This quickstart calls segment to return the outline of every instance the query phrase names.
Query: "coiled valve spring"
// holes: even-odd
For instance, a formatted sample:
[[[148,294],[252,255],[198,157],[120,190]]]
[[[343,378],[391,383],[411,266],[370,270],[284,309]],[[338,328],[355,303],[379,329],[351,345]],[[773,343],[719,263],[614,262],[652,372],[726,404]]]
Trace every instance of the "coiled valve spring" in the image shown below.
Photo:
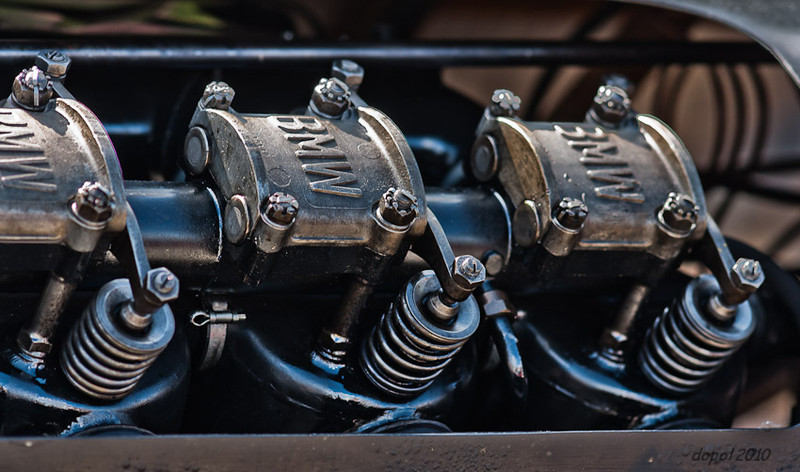
[[[671,309],[658,318],[648,334],[639,356],[640,365],[647,378],[657,387],[674,394],[685,394],[700,388],[751,335],[755,326],[755,320],[750,304],[746,302],[737,306],[735,316],[727,323],[716,322],[704,313],[706,299],[720,291],[716,278],[705,274],[689,283],[681,300]]]
[[[432,271],[423,271],[409,281],[404,290],[398,297],[366,340],[361,351],[361,364],[366,375],[377,387],[390,394],[406,397],[419,393],[428,387],[477,329],[479,322],[479,309],[476,300],[471,296],[458,304],[458,311],[448,323],[438,321],[429,313],[425,303],[428,296],[438,293],[441,285]]]
[[[62,369],[68,379],[77,389],[90,396],[102,400],[113,400],[123,397],[133,389],[144,373],[171,340],[175,330],[175,322],[169,307],[165,305],[152,313],[152,320],[148,330],[135,332],[125,328],[119,319],[118,308],[133,298],[129,280],[119,279],[104,285],[86,309],[70,335],[62,350],[61,361]]]

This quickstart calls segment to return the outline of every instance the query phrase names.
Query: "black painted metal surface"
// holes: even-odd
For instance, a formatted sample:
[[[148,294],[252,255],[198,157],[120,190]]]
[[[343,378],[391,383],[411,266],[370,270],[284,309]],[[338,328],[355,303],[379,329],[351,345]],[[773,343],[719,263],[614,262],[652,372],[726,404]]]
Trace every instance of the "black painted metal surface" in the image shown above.
[[[151,46],[128,46],[111,44],[73,43],[63,45],[62,51],[82,66],[115,65],[206,68],[219,67],[262,67],[303,63],[324,64],[345,57],[367,65],[381,64],[417,68],[452,66],[531,65],[646,65],[662,63],[690,64],[695,63],[749,63],[772,62],[773,58],[756,43],[705,42],[694,43],[674,42],[472,42],[450,43],[432,42],[382,44],[341,42],[334,44],[295,43],[237,47],[167,44]],[[40,49],[59,45],[50,43],[0,43],[0,63],[26,64]]]

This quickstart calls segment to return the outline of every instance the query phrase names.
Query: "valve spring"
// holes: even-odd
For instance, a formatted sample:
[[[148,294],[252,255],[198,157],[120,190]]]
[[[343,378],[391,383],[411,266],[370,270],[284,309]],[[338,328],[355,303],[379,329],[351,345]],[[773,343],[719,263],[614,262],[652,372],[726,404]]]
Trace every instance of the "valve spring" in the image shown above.
[[[448,325],[437,323],[427,312],[424,303],[426,297],[439,291],[440,287],[438,280],[432,271],[424,271],[410,280],[405,289],[384,315],[366,339],[361,351],[362,369],[371,382],[386,393],[404,397],[412,396],[425,390],[442,371],[476,330],[479,322],[479,310],[476,302],[472,296],[459,304],[458,313]]]
[[[684,394],[697,390],[724,364],[751,335],[755,327],[755,321],[750,304],[745,302],[738,306],[734,319],[728,324],[715,323],[710,317],[704,315],[705,303],[710,296],[720,291],[714,276],[704,275],[690,282],[682,299],[658,318],[649,332],[639,354],[639,363],[646,377],[656,386],[669,393]]]
[[[129,281],[120,278],[103,286],[87,308],[71,332],[62,350],[61,361],[62,370],[72,385],[85,394],[100,400],[114,400],[125,396],[134,388],[147,369],[165,348],[175,331],[174,317],[168,307],[164,306],[153,313],[150,327],[139,334],[127,330],[115,318],[121,305],[133,299]]]

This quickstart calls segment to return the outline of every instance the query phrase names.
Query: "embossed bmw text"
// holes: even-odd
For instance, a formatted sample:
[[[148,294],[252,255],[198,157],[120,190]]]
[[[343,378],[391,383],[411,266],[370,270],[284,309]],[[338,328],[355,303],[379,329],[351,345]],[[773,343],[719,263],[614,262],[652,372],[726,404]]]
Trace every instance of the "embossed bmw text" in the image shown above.
[[[312,191],[321,193],[358,198],[362,197],[362,190],[354,185],[357,181],[352,168],[345,155],[338,146],[334,137],[323,123],[314,117],[293,116],[291,117],[272,117],[277,127],[283,131],[286,139],[298,146],[294,153],[297,158],[302,162],[301,167],[309,179],[309,184]]]
[[[569,131],[558,125],[553,125],[556,132],[567,141],[567,145],[580,153],[579,161],[587,168],[586,172],[589,178],[598,183],[594,189],[596,195],[601,198],[625,201],[635,203],[641,203],[645,200],[640,181],[636,179],[629,164],[619,153],[616,145],[610,140],[608,135],[600,128],[589,131],[579,127]]]

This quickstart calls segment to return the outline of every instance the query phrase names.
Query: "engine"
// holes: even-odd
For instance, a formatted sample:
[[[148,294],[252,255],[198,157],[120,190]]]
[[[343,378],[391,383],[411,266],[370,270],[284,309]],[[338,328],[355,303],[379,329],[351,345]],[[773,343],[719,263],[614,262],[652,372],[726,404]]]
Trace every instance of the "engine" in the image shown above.
[[[445,188],[427,187],[409,142],[393,120],[358,93],[366,72],[357,62],[338,59],[301,104],[287,114],[240,113],[234,104],[248,99],[222,80],[207,84],[187,124],[183,152],[173,159],[182,177],[172,181],[124,181],[115,149],[101,121],[65,87],[71,59],[59,51],[43,51],[16,77],[0,111],[0,253],[3,275],[2,434],[51,436],[192,433],[438,433],[456,431],[510,431],[701,428],[730,427],[747,373],[749,361],[742,348],[769,319],[772,305],[759,302],[767,269],[784,278],[771,261],[735,256],[708,211],[696,168],[680,138],[657,117],[635,112],[629,99],[630,81],[612,76],[586,102],[584,122],[529,122],[519,117],[520,97],[499,88],[475,124],[473,151],[463,158],[463,171],[473,185]]]

